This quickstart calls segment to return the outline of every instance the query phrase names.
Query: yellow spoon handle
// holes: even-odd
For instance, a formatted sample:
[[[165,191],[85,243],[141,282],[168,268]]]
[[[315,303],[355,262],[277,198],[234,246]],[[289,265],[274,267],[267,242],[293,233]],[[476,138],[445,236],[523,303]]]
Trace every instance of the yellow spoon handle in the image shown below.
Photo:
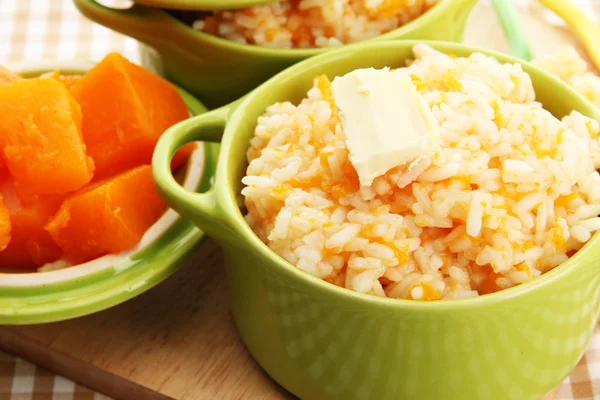
[[[594,21],[587,16],[583,11],[570,0],[538,0],[540,2],[559,16],[573,29],[577,31],[579,35],[584,36],[590,33],[588,29],[595,27]]]

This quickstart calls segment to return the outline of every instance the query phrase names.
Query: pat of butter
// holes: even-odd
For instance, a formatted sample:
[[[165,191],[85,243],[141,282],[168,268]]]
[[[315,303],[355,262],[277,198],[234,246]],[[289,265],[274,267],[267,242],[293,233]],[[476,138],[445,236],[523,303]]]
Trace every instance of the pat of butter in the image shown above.
[[[370,186],[375,178],[395,167],[434,154],[440,147],[439,125],[422,95],[417,91],[410,77],[404,70],[376,69],[357,69],[341,77],[336,77],[332,83],[332,91],[334,102],[339,111],[340,121],[345,134],[350,160],[357,172],[361,185]]]

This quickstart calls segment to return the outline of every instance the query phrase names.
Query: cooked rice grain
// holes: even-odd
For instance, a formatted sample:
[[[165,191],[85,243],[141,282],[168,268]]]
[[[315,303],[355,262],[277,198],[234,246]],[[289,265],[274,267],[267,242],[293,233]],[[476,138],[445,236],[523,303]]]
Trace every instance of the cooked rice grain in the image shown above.
[[[257,6],[236,10],[218,11],[196,20],[193,24],[194,29],[202,31],[241,43],[276,48],[307,48],[336,46],[368,39],[395,29],[417,18],[441,0],[290,0],[277,3]]]
[[[536,59],[533,64],[545,69],[571,85],[571,86],[598,107],[600,107],[600,76],[590,71],[587,63],[578,53],[574,47],[570,46],[563,46],[554,52]]]
[[[348,155],[344,134],[333,105],[328,78],[321,76],[298,106],[287,102],[274,104],[260,117],[247,154],[249,163],[242,193],[248,210],[246,219],[258,236],[276,253],[308,273],[348,289],[379,296],[420,300],[454,299],[490,293],[532,280],[568,259],[600,226],[600,176],[596,170],[600,166],[599,123],[574,111],[560,121],[536,103],[531,80],[518,64],[503,64],[482,54],[453,58],[422,44],[414,47],[415,60],[406,68],[439,122],[443,148],[411,170],[402,164],[376,179],[371,187],[361,187]]]

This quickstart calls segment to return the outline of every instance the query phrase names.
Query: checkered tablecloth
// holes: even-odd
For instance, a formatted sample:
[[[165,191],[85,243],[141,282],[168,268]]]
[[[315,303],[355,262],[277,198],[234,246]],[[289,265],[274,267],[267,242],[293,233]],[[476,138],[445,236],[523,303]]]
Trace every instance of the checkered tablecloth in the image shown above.
[[[94,392],[62,377],[56,375],[19,358],[15,358],[7,354],[0,352],[0,400],[111,400],[108,397]]]
[[[71,0],[0,0],[0,63],[17,62],[28,60],[35,61],[43,59],[67,59],[100,60],[108,51],[118,51],[132,61],[137,62],[139,57],[138,52],[137,42],[91,22],[80,15]],[[104,4],[127,4],[127,0],[100,1]]]
[[[109,51],[118,51],[134,62],[139,62],[137,43],[133,40],[122,36],[90,22],[80,16],[70,0],[0,0],[0,65],[15,62],[46,59],[76,59],[99,60]],[[0,351],[0,400],[61,400],[74,399],[107,400],[108,398],[18,358],[11,356]],[[549,396],[554,399],[565,400],[574,399],[585,400],[600,399],[600,327],[596,332],[582,360],[569,377]],[[600,0],[578,0],[585,6],[600,4]],[[99,0],[105,5],[128,0]],[[529,0],[515,0],[522,6]]]

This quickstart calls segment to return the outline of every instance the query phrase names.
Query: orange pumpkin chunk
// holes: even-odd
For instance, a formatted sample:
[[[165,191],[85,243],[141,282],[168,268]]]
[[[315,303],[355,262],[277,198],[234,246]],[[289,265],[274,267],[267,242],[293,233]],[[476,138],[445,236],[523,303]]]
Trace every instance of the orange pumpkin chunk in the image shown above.
[[[51,73],[43,75],[45,77],[50,77],[57,80],[61,83],[70,91],[75,85],[78,82],[83,78],[83,75],[62,75],[59,70],[56,70]]]
[[[22,79],[18,74],[5,68],[0,66],[0,84],[3,84],[8,83]]]
[[[6,165],[14,180],[17,192],[32,195],[51,195],[62,194],[79,189],[91,180],[93,172],[93,162],[86,154],[86,147],[83,142],[80,128],[81,124],[81,113],[79,107],[64,85],[52,78],[37,78],[16,81],[9,84],[0,85],[0,141]]]
[[[6,180],[0,185],[0,189],[6,209],[10,216],[11,229],[10,234],[10,241],[5,249],[0,252],[0,267],[24,269],[35,269],[49,262],[56,261],[61,255],[61,251],[44,227],[52,215],[58,210],[62,198],[54,197],[37,198],[35,203],[25,205],[20,203],[16,196],[12,182]]]
[[[502,276],[494,271],[491,266],[487,265],[486,264],[485,268],[488,272],[484,279],[476,289],[480,295],[489,294],[498,291],[498,287],[496,281],[496,280]]]
[[[0,152],[0,177],[4,177],[9,175],[8,172],[8,170],[1,151]]]
[[[72,88],[84,77],[80,75],[57,75],[56,79],[64,85],[68,90],[72,90]]]
[[[64,250],[64,255],[67,260],[75,263],[88,261],[109,253],[118,253],[130,248],[138,243],[148,228],[160,217],[166,207],[157,192],[153,180],[150,165],[144,165],[118,175],[85,188],[65,200],[54,218],[47,224],[46,228],[59,246]]]
[[[0,66],[0,84],[4,84],[8,83],[22,79],[18,74],[12,71]],[[0,155],[0,172],[3,176],[6,172],[6,165],[1,154]]]
[[[4,250],[8,245],[10,241],[11,237],[10,235],[11,227],[9,211],[3,200],[0,195],[0,251]]]
[[[72,92],[79,103],[83,114],[83,136],[89,152],[96,165],[95,178],[103,178],[151,162],[153,150],[159,138],[166,129],[189,116],[187,108],[175,87],[165,80],[130,62],[118,54],[113,53],[108,55],[99,63],[86,73],[84,77],[72,87]]]
[[[195,143],[190,143],[180,148],[177,153],[173,157],[171,164],[171,169],[174,171],[183,165],[188,159],[192,153],[196,150],[197,146]]]

